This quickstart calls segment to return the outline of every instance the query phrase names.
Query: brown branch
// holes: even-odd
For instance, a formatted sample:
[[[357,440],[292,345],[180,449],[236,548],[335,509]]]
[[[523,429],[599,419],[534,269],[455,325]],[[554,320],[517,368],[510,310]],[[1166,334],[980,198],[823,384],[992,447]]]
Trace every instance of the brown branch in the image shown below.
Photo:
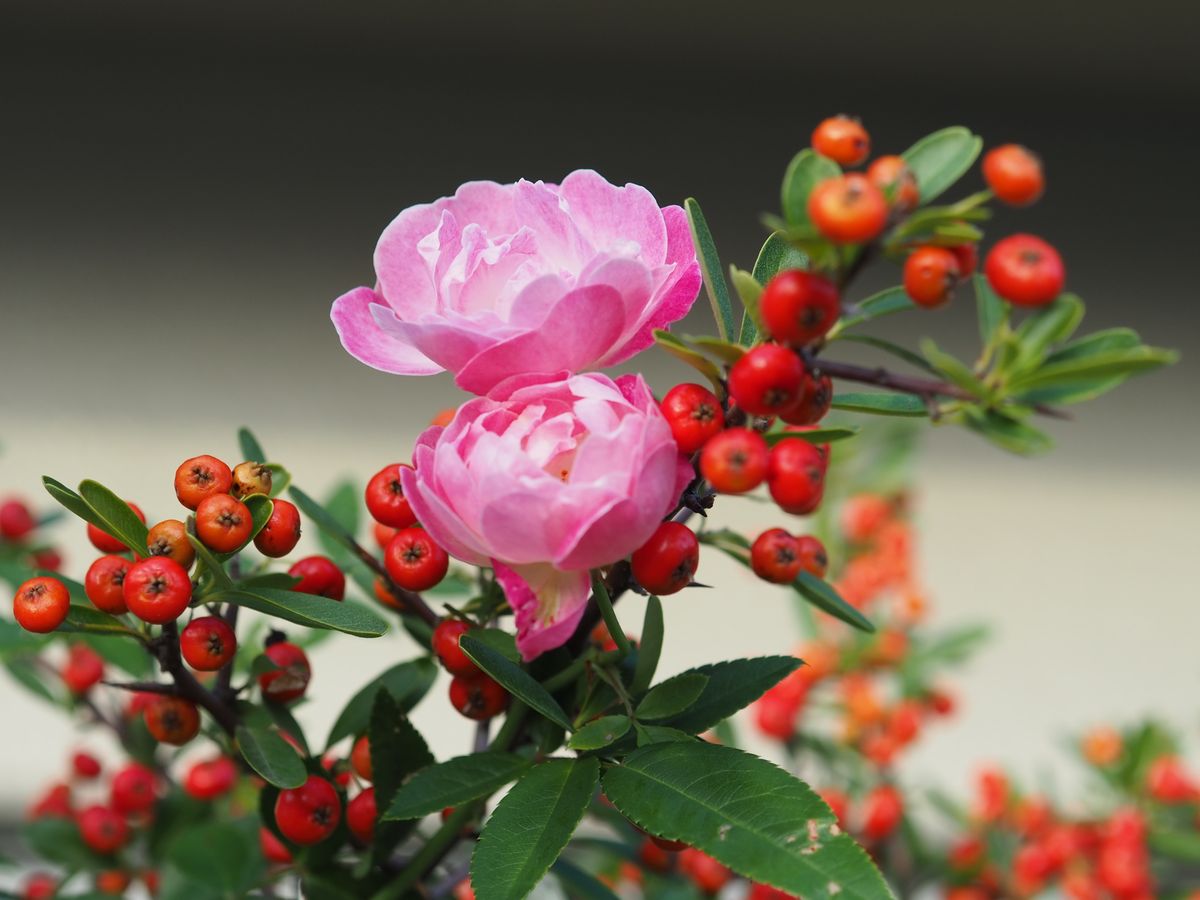
[[[203,687],[184,665],[180,653],[178,627],[176,622],[172,621],[163,625],[162,634],[154,643],[154,648],[162,670],[171,675],[178,690],[178,696],[191,701],[206,710],[226,733],[232,736],[239,724],[237,714],[231,706]]]
[[[172,683],[150,682],[122,682],[103,680],[102,684],[116,689],[133,692],[148,693],[171,696],[182,696],[178,686]]]
[[[900,375],[881,367],[868,367],[819,359],[814,364],[821,372],[835,378],[878,386],[928,399],[942,397],[973,401],[980,400],[973,393],[950,383],[939,380]],[[1039,414],[1058,419],[1071,419],[1070,415],[1063,410],[1042,404],[1037,404],[1032,407]]]
[[[401,587],[391,578],[386,569],[377,559],[356,541],[350,540],[351,548],[360,561],[383,580],[389,592],[398,600],[405,610],[413,612],[431,626],[436,625],[440,618],[419,594]]]

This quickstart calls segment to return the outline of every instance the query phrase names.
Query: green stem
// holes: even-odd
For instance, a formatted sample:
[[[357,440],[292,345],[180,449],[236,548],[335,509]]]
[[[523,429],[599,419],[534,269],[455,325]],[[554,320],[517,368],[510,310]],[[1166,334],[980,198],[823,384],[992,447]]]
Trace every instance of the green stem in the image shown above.
[[[621,655],[620,658],[624,658],[632,651],[628,639],[617,618],[604,580],[599,570],[593,570],[591,574],[593,593],[604,622]]]

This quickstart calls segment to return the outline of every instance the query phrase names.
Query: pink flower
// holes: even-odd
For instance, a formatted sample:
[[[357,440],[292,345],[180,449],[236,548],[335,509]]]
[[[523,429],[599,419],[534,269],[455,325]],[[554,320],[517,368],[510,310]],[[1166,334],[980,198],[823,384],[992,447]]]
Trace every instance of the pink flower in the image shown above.
[[[507,399],[476,398],[461,406],[449,426],[429,428],[418,440],[414,455],[415,470],[402,470],[403,489],[421,523],[450,554],[472,565],[492,566],[515,614],[518,647],[526,661],[565,643],[579,622],[589,595],[589,570],[621,560],[644,543],[675,504],[694,472],[678,451],[670,430],[641,376],[627,375],[614,381],[601,374],[585,374],[550,382],[519,384]]]
[[[616,187],[591,170],[568,174],[561,184],[471,182],[460,187],[453,197],[405,209],[384,231],[375,250],[376,288],[355,288],[335,301],[331,315],[345,349],[373,368],[398,374],[426,375],[449,369],[462,389],[484,395],[510,376],[531,374],[550,375],[618,364],[651,345],[655,328],[663,328],[685,316],[696,298],[701,278],[685,214],[679,206],[660,208],[651,194],[639,185]]]

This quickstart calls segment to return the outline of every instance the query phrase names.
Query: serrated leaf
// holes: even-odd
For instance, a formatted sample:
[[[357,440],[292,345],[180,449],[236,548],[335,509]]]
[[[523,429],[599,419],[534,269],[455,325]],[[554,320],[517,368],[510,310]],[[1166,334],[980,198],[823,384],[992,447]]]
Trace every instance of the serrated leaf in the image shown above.
[[[789,226],[799,227],[808,226],[811,222],[808,212],[808,199],[813,188],[820,182],[841,175],[841,170],[837,163],[830,159],[820,155],[811,149],[806,148],[795,155],[787,167],[781,187],[781,208],[785,220]]]
[[[699,696],[688,709],[661,724],[692,734],[701,733],[750,704],[771,687],[799,667],[800,661],[793,657],[773,656],[728,661],[700,666],[687,671],[707,676],[708,680]]]
[[[864,851],[837,825],[836,818],[825,803],[805,784],[773,764],[736,749],[697,741],[660,743],[636,749],[621,765],[610,768],[603,777],[603,791],[619,810],[647,832],[696,847],[745,877],[809,899],[884,900],[893,896]]]
[[[662,720],[682,713],[701,696],[708,682],[708,676],[697,672],[688,672],[673,677],[653,687],[639,703],[635,711],[637,718],[647,720]]]
[[[541,880],[567,844],[586,811],[599,780],[599,761],[594,758],[551,759],[530,769],[503,798],[485,825],[471,860],[472,885],[479,900],[523,900]]]
[[[652,594],[648,599],[644,617],[643,624],[632,681],[629,686],[629,691],[636,695],[647,689],[652,681],[660,658],[664,634],[664,621],[661,600]]]
[[[901,155],[916,179],[922,205],[928,204],[942,194],[969,170],[982,149],[982,140],[962,126],[951,126],[928,135],[918,141]]]
[[[307,627],[330,629],[361,637],[377,637],[387,632],[387,623],[371,609],[353,602],[339,602],[320,596],[262,587],[251,588],[238,587],[233,589],[220,589],[205,597],[206,601],[231,603]]]
[[[922,353],[932,366],[951,383],[978,398],[986,395],[987,389],[967,365],[950,354],[942,351],[932,339],[924,338],[920,344]]]
[[[728,340],[735,336],[737,324],[734,319],[733,308],[727,285],[724,280],[724,271],[713,239],[699,205],[695,199],[689,197],[684,203],[703,278],[704,285],[711,303],[719,334],[722,339]]]
[[[460,637],[460,646],[469,658],[510,693],[538,713],[569,731],[573,726],[561,707],[548,692],[521,667],[487,644],[468,633]]]
[[[843,332],[858,325],[886,316],[917,308],[902,287],[893,287],[877,293],[850,307],[846,315],[835,324],[827,336],[828,341],[837,339]]]
[[[774,431],[763,435],[764,439],[770,447],[784,440],[796,438],[818,445],[839,441],[855,436],[862,430],[858,427],[850,426],[831,426],[827,427],[817,427],[807,430],[798,431],[786,430]]]
[[[566,895],[574,900],[619,900],[618,896],[609,888],[589,873],[565,859],[560,857],[551,868],[552,873],[557,877]]]
[[[875,631],[873,624],[860,612],[841,597],[829,583],[807,572],[802,571],[793,582],[794,589],[808,602],[830,615],[858,629],[869,633]]]
[[[568,748],[579,751],[592,751],[601,749],[614,743],[627,733],[631,725],[630,719],[622,714],[602,717],[586,724],[575,732],[567,743]]]
[[[238,432],[239,449],[245,461],[265,463],[268,459],[261,445],[253,433],[246,427],[241,427]]]
[[[834,409],[878,415],[914,417],[922,417],[928,414],[927,406],[921,398],[909,394],[874,392],[848,392],[835,395],[831,405]]]
[[[295,788],[305,783],[307,775],[303,761],[295,749],[275,730],[267,727],[242,725],[236,729],[236,738],[239,749],[246,762],[267,782],[282,789]]]
[[[378,818],[390,808],[405,779],[411,774],[434,764],[435,760],[424,739],[404,714],[403,710],[389,691],[383,690],[375,693],[368,730],[373,783]],[[413,823],[379,821],[376,826],[371,855],[376,864],[382,864],[390,857],[398,844],[410,833]]]
[[[437,676],[437,667],[429,657],[423,657],[400,663],[391,667],[371,680],[350,699],[333,725],[326,742],[327,748],[347,737],[360,735],[367,730],[376,695],[380,690],[386,690],[396,701],[401,713],[406,714],[412,710],[431,688]]]
[[[982,274],[977,273],[971,278],[975,295],[979,331],[982,343],[986,346],[992,342],[997,331],[1007,322],[1010,308],[995,292]]]
[[[489,795],[515,780],[532,764],[529,759],[513,754],[494,751],[486,751],[455,758],[420,769],[397,792],[384,817],[393,820],[417,819],[440,811],[447,807],[456,807]]]

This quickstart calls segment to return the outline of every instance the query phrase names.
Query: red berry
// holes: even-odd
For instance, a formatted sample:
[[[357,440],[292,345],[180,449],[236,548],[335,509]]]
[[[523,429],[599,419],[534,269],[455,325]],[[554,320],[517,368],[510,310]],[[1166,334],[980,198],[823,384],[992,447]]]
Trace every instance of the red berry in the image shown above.
[[[840,316],[840,294],[833,282],[822,276],[796,269],[784,271],[773,277],[766,285],[760,299],[760,312],[767,329],[773,339],[780,342],[797,346],[808,344],[824,336]]]
[[[148,705],[144,712],[144,720],[148,730],[155,739],[162,743],[180,746],[188,742],[198,734],[200,726],[200,718],[198,710],[194,703],[179,697],[161,695]]]
[[[149,557],[133,564],[125,576],[122,587],[125,604],[129,611],[143,621],[153,624],[162,624],[176,620],[188,608],[192,593],[192,585],[187,573],[179,564],[167,557]]]
[[[1008,144],[991,149],[984,157],[982,164],[983,175],[989,187],[1000,200],[1011,205],[1026,206],[1035,202],[1043,194],[1045,183],[1041,161],[1035,154],[1020,145]]]
[[[282,558],[294,549],[301,535],[301,522],[299,513],[295,505],[286,500],[274,499],[272,513],[267,522],[254,539],[255,548],[264,555],[273,558]]]
[[[101,764],[95,757],[89,753],[80,751],[75,753],[72,758],[72,768],[75,776],[82,779],[89,780],[96,778],[101,772]]]
[[[102,680],[104,673],[104,663],[102,658],[87,645],[76,644],[71,646],[67,661],[61,672],[62,679],[73,695],[80,696],[85,694],[93,687]]]
[[[769,582],[780,584],[790,584],[798,575],[802,567],[798,545],[795,537],[782,528],[773,528],[764,532],[757,537],[752,546],[750,558],[752,570],[761,578]]]
[[[662,872],[668,872],[672,865],[672,855],[654,842],[651,837],[647,836],[639,849],[638,858],[642,865],[651,871]]]
[[[874,789],[865,799],[862,811],[861,833],[867,841],[879,841],[891,834],[899,824],[903,815],[904,804],[902,796],[896,788],[890,785],[882,785]]]
[[[866,173],[869,180],[877,186],[889,200],[892,209],[902,213],[910,211],[918,205],[920,198],[919,188],[914,175],[902,157],[894,155],[880,156],[869,166]]]
[[[978,264],[978,245],[974,243],[965,243],[948,248],[955,256],[959,267],[960,277],[965,279],[974,273]]]
[[[239,463],[233,470],[230,492],[234,498],[244,498],[255,494],[270,495],[273,480],[270,468],[261,462],[251,461]]]
[[[925,246],[914,250],[905,261],[903,277],[905,292],[918,305],[927,308],[937,307],[949,300],[960,277],[960,271],[957,257],[950,249],[936,246]]]
[[[365,500],[369,513],[379,523],[398,529],[408,528],[416,524],[416,517],[404,495],[400,477],[401,470],[413,467],[398,463],[386,466],[372,477],[366,487]]]
[[[198,800],[211,800],[229,793],[236,783],[238,775],[236,764],[227,756],[219,756],[213,759],[195,763],[188,770],[184,778],[183,787],[186,793]]]
[[[444,668],[453,675],[472,676],[479,672],[477,667],[462,650],[460,646],[460,637],[472,629],[471,624],[461,619],[448,618],[442,620],[434,630],[432,638],[432,648]]]
[[[60,783],[51,786],[35,802],[31,804],[26,814],[28,819],[35,820],[46,818],[71,818],[73,814],[71,790],[70,785]]]
[[[368,782],[373,780],[373,769],[370,750],[370,743],[368,735],[362,735],[354,743],[350,756],[351,767],[360,778]]]
[[[169,519],[158,523],[149,530],[147,538],[147,551],[152,556],[163,556],[171,559],[180,564],[185,570],[190,568],[195,558],[195,550],[189,540],[186,527],[182,521]]]
[[[352,835],[360,844],[367,845],[372,841],[374,835],[377,812],[374,787],[368,787],[351,800],[347,807],[347,826]]]
[[[222,618],[215,616],[204,616],[193,619],[180,633],[180,648],[183,659],[194,669],[200,671],[217,671],[233,660],[237,649],[236,633]]]
[[[260,849],[265,860],[270,863],[284,865],[290,864],[293,860],[292,854],[272,831],[264,826],[259,828],[259,835]]]
[[[232,487],[232,473],[227,464],[210,455],[201,455],[184,461],[176,470],[174,481],[174,489],[179,502],[188,509],[195,510],[203,499],[209,496],[229,493]]]
[[[888,206],[884,193],[862,174],[852,173],[828,179],[817,184],[810,193],[807,207],[810,219],[824,237],[838,243],[860,243],[872,240],[882,232],[887,222]]]
[[[665,395],[660,408],[669,425],[680,452],[689,456],[701,449],[707,441],[724,428],[724,414],[719,400],[712,392],[697,384],[684,383],[675,386]]]
[[[702,474],[718,492],[729,494],[745,493],[760,485],[766,476],[769,462],[769,451],[763,436],[747,428],[731,428],[710,439],[701,452],[700,469]]]
[[[509,696],[503,687],[486,675],[480,673],[472,676],[456,676],[450,684],[449,693],[451,703],[457,711],[468,718],[480,721],[489,719],[497,715],[508,706]]]
[[[85,576],[84,587],[86,595],[96,608],[111,615],[121,615],[127,612],[123,592],[123,583],[132,563],[123,557],[114,555],[106,555],[95,560],[89,568]]]
[[[870,155],[870,141],[869,134],[858,119],[844,115],[839,115],[825,119],[819,123],[812,135],[811,141],[813,149],[821,155],[833,160],[843,166],[851,167],[861,164]]]
[[[138,763],[129,763],[115,773],[110,784],[110,802],[113,809],[124,815],[136,815],[148,811],[156,803],[158,782],[155,773],[147,767]]]
[[[635,579],[645,590],[657,595],[667,595],[677,592],[691,583],[698,567],[699,557],[699,545],[695,534],[683,524],[671,521],[660,524],[652,536],[631,557],[632,572]]]
[[[1015,305],[1027,307],[1043,306],[1055,300],[1062,291],[1065,278],[1065,270],[1061,257],[1052,245],[1033,235],[1019,234],[1004,238],[993,247],[985,259],[984,271],[988,281],[997,294]]]
[[[124,818],[109,808],[99,805],[94,805],[80,812],[77,821],[80,837],[89,848],[98,853],[107,855],[113,853],[125,844],[129,836],[129,828]]]
[[[329,837],[338,826],[341,816],[341,801],[335,788],[326,780],[318,776],[310,775],[302,786],[281,791],[276,801],[274,812],[276,824],[283,836],[294,843],[303,846],[315,844]]]
[[[746,352],[731,368],[728,380],[730,394],[737,405],[751,415],[772,416],[795,405],[800,399],[806,375],[803,363],[795,352],[778,344],[761,344]]]
[[[652,835],[648,835],[649,838],[657,847],[670,853],[677,853],[685,849],[689,846],[686,842],[680,841],[672,840]]]
[[[400,530],[385,550],[384,563],[389,575],[398,586],[416,592],[427,590],[440,583],[448,571],[449,557],[427,532],[417,526]]]
[[[89,522],[87,528],[87,535],[90,542],[101,552],[113,554],[129,552],[131,548]],[[130,508],[138,518],[144,523],[146,519],[144,514],[136,504],[128,503]],[[141,553],[139,548],[137,552]]]
[[[716,894],[732,877],[733,873],[718,861],[698,849],[690,847],[679,853],[678,864],[679,870],[688,876],[701,891],[707,894]]]
[[[287,641],[278,641],[268,645],[264,650],[264,654],[277,668],[261,673],[258,678],[259,686],[264,699],[277,703],[287,703],[300,697],[304,694],[311,679],[311,666],[305,653],[301,648]]]
[[[252,517],[246,505],[226,493],[205,498],[195,510],[195,526],[197,537],[210,549],[219,553],[229,553],[241,549],[250,539],[253,527]]]
[[[95,877],[95,888],[98,893],[115,896],[124,895],[132,881],[131,874],[122,870],[111,869],[98,872]]]
[[[823,543],[813,535],[804,535],[797,537],[797,548],[802,569],[817,578],[824,578],[828,565],[828,557]]]
[[[832,812],[839,824],[846,822],[850,801],[848,795],[836,788],[828,787],[816,791]]]
[[[806,373],[800,396],[794,405],[780,413],[780,417],[784,422],[794,425],[810,425],[819,422],[829,411],[833,397],[832,381],[828,375],[817,373]]]
[[[62,564],[62,556],[58,551],[53,548],[44,548],[35,551],[32,555],[33,563],[37,569],[53,571],[60,571]]]
[[[343,600],[345,589],[345,576],[332,560],[325,556],[315,555],[298,560],[288,571],[288,575],[302,579],[291,589],[297,592],[322,596],[339,601]]]
[[[21,500],[8,500],[0,504],[0,536],[9,541],[19,541],[36,528],[36,521],[27,506]]]
[[[1163,803],[1174,804],[1189,802],[1197,797],[1197,787],[1186,772],[1180,759],[1173,756],[1162,756],[1152,762],[1146,776],[1146,785],[1151,797]]]
[[[385,549],[392,539],[398,533],[399,529],[376,522],[375,522],[372,529],[374,538],[378,546],[381,550]]]
[[[21,892],[21,900],[51,900],[56,894],[58,887],[58,880],[48,873],[34,872],[25,879]]]
[[[19,586],[13,599],[13,613],[16,620],[25,630],[36,633],[50,633],[61,625],[69,613],[70,599],[69,592],[65,585],[57,579],[49,576],[40,576],[26,581]]]
[[[767,692],[753,706],[755,725],[764,736],[785,742],[790,741],[795,734],[797,720],[803,704],[776,693]]]
[[[771,449],[767,482],[771,496],[783,511],[796,515],[808,515],[816,509],[822,499],[824,485],[825,461],[819,449],[811,443],[799,438],[785,438]]]

